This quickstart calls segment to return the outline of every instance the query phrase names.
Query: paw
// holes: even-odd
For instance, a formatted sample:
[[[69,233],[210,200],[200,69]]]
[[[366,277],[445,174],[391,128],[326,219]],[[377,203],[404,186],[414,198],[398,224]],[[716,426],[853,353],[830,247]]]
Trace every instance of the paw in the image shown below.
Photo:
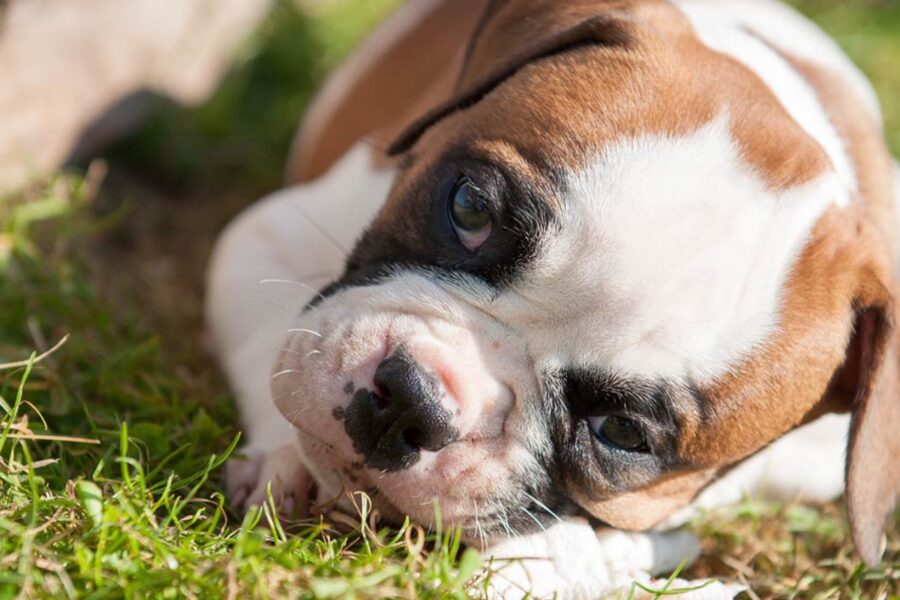
[[[236,457],[229,460],[226,465],[226,491],[234,509],[244,515],[252,506],[261,506],[267,502],[269,488],[280,518],[299,517],[307,516],[310,506],[310,491],[314,481],[302,463],[296,446],[289,444],[272,449],[246,448],[241,451],[242,457]]]
[[[576,600],[595,600],[611,597],[651,599],[659,596],[643,591],[633,583],[638,582],[651,588],[662,588],[666,581],[653,579],[650,574],[671,572],[684,560],[691,561],[696,557],[699,547],[697,540],[690,534],[679,531],[660,533],[637,533],[606,529],[595,529],[583,519],[569,518],[550,527],[546,531],[507,540],[487,550],[492,574],[489,585],[491,598],[510,600],[528,597]],[[730,600],[738,590],[713,582],[701,589],[685,592],[678,597],[687,600]],[[704,582],[675,581],[669,589],[685,590]]]

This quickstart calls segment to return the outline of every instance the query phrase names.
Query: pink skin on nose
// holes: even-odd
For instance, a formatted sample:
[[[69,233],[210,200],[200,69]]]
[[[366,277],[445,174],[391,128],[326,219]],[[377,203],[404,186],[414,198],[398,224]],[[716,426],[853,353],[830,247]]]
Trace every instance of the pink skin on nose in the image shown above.
[[[484,417],[497,416],[502,420],[512,403],[515,396],[510,388],[496,379],[487,369],[480,354],[473,344],[463,344],[458,348],[453,348],[427,340],[416,339],[405,342],[408,353],[424,370],[437,376],[442,386],[441,404],[454,415],[453,422],[463,438],[473,433],[478,424],[479,434],[501,433],[485,431],[485,426],[491,423],[480,423]]]

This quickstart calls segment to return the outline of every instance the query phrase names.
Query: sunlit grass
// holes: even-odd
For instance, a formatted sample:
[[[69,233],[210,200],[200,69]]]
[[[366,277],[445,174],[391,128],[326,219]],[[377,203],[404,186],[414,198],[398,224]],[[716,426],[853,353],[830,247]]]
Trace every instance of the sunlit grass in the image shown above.
[[[305,525],[276,523],[269,506],[243,519],[232,513],[222,495],[222,463],[238,440],[237,417],[228,391],[203,351],[200,320],[166,329],[154,309],[161,295],[182,292],[153,286],[130,272],[161,255],[109,244],[107,238],[128,238],[131,224],[157,218],[140,188],[152,182],[156,195],[178,199],[156,211],[165,215],[152,234],[164,236],[175,222],[193,214],[222,216],[216,202],[225,195],[247,201],[279,185],[282,164],[296,120],[323,76],[395,0],[338,0],[310,15],[282,1],[257,36],[247,42],[231,74],[209,104],[193,110],[165,104],[142,130],[109,152],[111,184],[104,184],[105,164],[97,162],[83,174],[62,174],[13,198],[0,199],[0,365],[0,385],[0,597],[316,597],[477,597],[484,591],[478,555],[464,552],[454,531],[425,532],[414,526],[380,530],[361,496],[356,500],[365,516],[336,514]],[[748,503],[703,517],[694,527],[705,539],[704,556],[685,575],[747,581],[751,598],[873,598],[898,595],[900,548],[895,527],[883,568],[864,570],[853,553],[839,504],[816,507]],[[873,78],[884,105],[888,135],[896,152],[900,147],[900,7],[894,2],[849,3],[826,0],[797,0],[827,28]],[[208,224],[195,237],[209,239],[217,227]],[[65,339],[65,343],[37,363],[31,362]],[[111,253],[127,254],[122,261],[110,261]],[[125,281],[110,292],[109,280]]]
[[[205,389],[177,375],[180,359],[165,352],[154,335],[142,326],[133,305],[110,310],[91,287],[89,274],[79,255],[82,243],[63,238],[88,236],[96,224],[85,211],[82,179],[64,177],[27,199],[2,204],[3,234],[11,247],[0,282],[0,532],[0,598],[22,594],[26,597],[289,597],[464,597],[478,588],[472,580],[481,563],[476,553],[462,553],[457,532],[426,532],[408,524],[396,530],[379,529],[360,497],[363,527],[352,527],[359,515],[339,515],[304,525],[279,524],[270,505],[239,520],[229,511],[221,491],[221,465],[238,443],[233,412],[225,397],[211,398],[202,394]],[[68,340],[49,353],[47,342]],[[51,242],[34,240],[42,228]]]

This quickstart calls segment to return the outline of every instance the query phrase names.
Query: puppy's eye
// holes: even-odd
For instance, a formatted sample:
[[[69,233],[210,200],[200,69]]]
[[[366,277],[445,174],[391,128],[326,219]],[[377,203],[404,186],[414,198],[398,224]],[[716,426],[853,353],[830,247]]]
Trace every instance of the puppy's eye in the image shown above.
[[[637,452],[648,452],[647,444],[640,429],[634,421],[620,416],[610,415],[611,416],[588,417],[588,423],[594,435],[605,443],[618,449]]]
[[[448,208],[450,218],[458,237],[465,247],[473,251],[482,245],[490,236],[492,228],[492,217],[482,192],[472,181],[465,176],[461,176],[452,188],[449,199]]]

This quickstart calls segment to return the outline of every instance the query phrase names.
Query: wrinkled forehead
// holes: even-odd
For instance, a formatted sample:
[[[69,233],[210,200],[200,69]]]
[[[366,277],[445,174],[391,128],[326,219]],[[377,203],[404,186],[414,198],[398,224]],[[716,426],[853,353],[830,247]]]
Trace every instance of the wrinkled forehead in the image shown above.
[[[405,160],[424,169],[454,147],[470,145],[503,145],[523,158],[547,170],[570,171],[587,166],[604,147],[647,134],[676,137],[688,135],[724,113],[728,115],[731,134],[744,160],[761,174],[769,186],[783,189],[805,183],[829,168],[833,152],[826,153],[819,141],[808,134],[812,127],[828,128],[823,116],[800,105],[784,94],[804,85],[796,75],[774,70],[777,77],[790,81],[792,86],[775,90],[782,82],[767,80],[737,58],[709,48],[682,13],[666,3],[648,3],[640,17],[616,26],[616,44],[589,43],[565,45],[516,63],[516,33],[505,32],[492,46],[508,46],[512,60],[496,49],[483,59],[476,50],[465,70],[457,96],[460,102],[436,111],[439,117],[426,118],[409,128],[421,134],[403,136],[417,141]],[[490,78],[492,66],[506,62],[518,65]],[[764,53],[778,67],[784,67],[784,61],[764,46]],[[490,27],[478,37],[481,45],[491,45]],[[490,80],[489,86],[479,82],[479,78]]]
[[[694,46],[696,39],[686,36],[663,53],[651,36],[628,50],[590,47],[531,63],[469,108],[452,114],[428,130],[411,154],[408,178],[413,179],[451,154],[467,150],[538,187],[556,219],[555,227],[541,233],[537,250],[508,293],[499,295],[491,308],[500,319],[518,323],[529,332],[532,349],[549,365],[585,364],[631,376],[696,382],[717,379],[773,335],[791,271],[817,221],[841,191],[821,147],[802,130],[771,91],[737,62]]]

